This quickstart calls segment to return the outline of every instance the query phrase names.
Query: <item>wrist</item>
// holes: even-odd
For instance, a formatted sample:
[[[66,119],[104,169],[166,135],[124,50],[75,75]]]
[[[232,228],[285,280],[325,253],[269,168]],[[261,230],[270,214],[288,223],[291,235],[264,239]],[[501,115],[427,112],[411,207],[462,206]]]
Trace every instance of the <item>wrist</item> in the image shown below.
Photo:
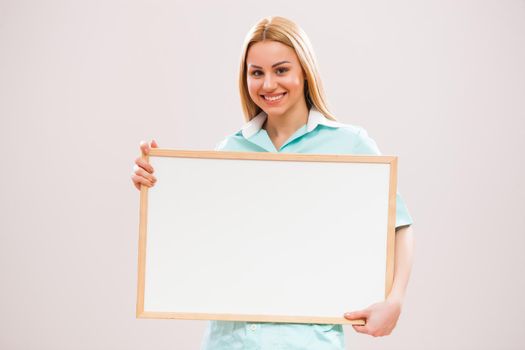
[[[394,304],[400,307],[400,309],[403,305],[403,296],[398,295],[394,295],[390,294],[386,299],[385,301],[391,304]]]

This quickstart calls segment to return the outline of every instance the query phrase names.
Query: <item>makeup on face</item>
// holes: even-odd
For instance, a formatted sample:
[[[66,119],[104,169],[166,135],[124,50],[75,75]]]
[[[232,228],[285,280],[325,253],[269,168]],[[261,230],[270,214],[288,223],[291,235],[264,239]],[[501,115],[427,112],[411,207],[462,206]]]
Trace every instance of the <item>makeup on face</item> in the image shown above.
[[[268,113],[279,114],[283,114],[292,109],[298,103],[304,103],[304,77],[300,63],[293,49],[281,43],[274,41],[263,41],[253,44],[249,49],[246,62],[247,66],[247,83],[250,96],[254,102],[263,110]]]

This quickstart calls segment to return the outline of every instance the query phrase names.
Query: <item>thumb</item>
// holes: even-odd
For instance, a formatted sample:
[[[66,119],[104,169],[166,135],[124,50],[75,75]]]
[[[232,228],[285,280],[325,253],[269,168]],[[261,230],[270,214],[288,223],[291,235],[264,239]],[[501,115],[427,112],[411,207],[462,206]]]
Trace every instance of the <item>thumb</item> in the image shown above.
[[[352,312],[348,312],[344,314],[344,317],[349,320],[364,319],[368,318],[370,311],[367,309],[363,310],[361,310]]]
[[[158,148],[158,146],[157,142],[153,139],[151,142],[151,147],[154,148]]]

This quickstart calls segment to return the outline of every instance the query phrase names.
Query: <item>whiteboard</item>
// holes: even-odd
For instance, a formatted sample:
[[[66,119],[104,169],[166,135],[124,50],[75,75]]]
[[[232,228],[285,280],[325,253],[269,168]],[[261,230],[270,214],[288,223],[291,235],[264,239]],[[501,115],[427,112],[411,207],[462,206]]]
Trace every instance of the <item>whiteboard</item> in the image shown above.
[[[140,209],[137,317],[270,322],[363,324],[343,318],[344,312],[362,309],[385,298],[391,287],[393,277],[397,157],[390,156],[323,155],[152,149],[149,156],[144,157],[154,168],[158,182],[151,188],[142,185]]]

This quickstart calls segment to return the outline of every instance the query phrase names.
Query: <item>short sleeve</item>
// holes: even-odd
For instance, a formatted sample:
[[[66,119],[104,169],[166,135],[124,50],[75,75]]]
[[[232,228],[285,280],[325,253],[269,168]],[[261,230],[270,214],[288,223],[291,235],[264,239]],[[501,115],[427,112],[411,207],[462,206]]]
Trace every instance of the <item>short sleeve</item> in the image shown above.
[[[358,135],[358,140],[355,146],[354,154],[371,155],[382,155],[376,143],[373,139],[369,137],[365,129],[360,128]],[[396,228],[413,224],[413,220],[404,201],[401,196],[398,190],[396,196]]]

